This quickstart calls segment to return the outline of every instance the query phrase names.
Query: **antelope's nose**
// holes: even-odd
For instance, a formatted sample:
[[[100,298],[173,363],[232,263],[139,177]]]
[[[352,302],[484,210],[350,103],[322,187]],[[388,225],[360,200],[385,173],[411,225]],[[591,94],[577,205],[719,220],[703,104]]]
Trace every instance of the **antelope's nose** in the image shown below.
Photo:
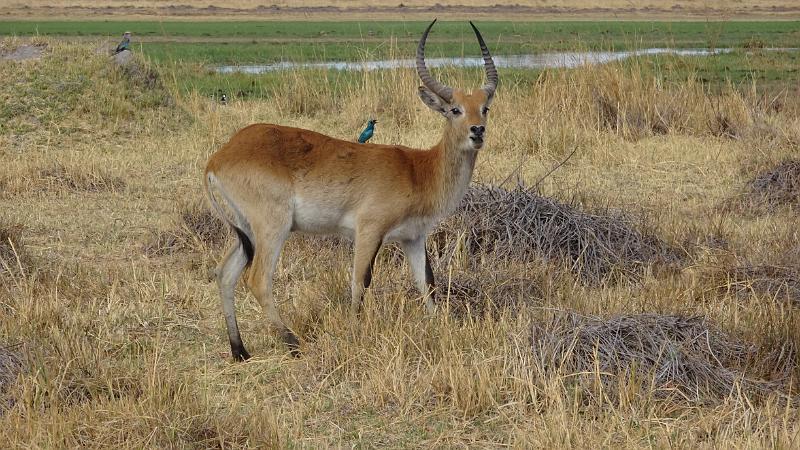
[[[471,125],[470,130],[475,136],[481,136],[483,135],[485,131],[485,127],[483,126],[472,126]]]

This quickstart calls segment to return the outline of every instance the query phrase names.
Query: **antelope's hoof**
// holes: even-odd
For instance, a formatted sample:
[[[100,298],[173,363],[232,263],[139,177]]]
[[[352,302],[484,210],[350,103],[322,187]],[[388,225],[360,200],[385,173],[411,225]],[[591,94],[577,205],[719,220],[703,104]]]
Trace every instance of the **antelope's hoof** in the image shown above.
[[[301,355],[300,346],[299,341],[296,336],[293,332],[287,330],[283,334],[283,340],[288,349],[292,357],[299,358]]]
[[[243,347],[242,349],[233,351],[232,355],[235,361],[243,362],[251,358],[251,356]]]

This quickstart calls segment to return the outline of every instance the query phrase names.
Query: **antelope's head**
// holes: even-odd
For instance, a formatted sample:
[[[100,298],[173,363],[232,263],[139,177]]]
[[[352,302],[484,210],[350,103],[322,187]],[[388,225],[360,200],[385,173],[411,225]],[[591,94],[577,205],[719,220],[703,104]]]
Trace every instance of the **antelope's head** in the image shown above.
[[[465,150],[480,150],[484,143],[488,113],[499,78],[491,55],[478,29],[470,22],[478,40],[482,53],[487,79],[487,83],[481,88],[467,92],[444,85],[433,78],[425,65],[424,52],[427,37],[436,20],[427,27],[420,40],[416,55],[416,68],[423,85],[419,87],[419,96],[428,107],[444,116],[448,121],[451,133],[454,133],[460,147]]]

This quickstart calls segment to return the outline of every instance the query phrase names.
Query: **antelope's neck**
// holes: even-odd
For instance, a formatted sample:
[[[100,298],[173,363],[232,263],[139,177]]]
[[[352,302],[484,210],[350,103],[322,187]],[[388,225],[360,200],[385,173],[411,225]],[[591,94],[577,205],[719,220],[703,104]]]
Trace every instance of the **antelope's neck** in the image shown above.
[[[442,140],[431,149],[431,155],[435,160],[432,166],[436,172],[427,179],[431,182],[430,190],[431,196],[429,205],[427,205],[432,216],[441,216],[449,214],[458,207],[470,183],[474,169],[478,152],[474,150],[465,150],[459,147],[459,143],[464,141],[455,136],[447,129]]]

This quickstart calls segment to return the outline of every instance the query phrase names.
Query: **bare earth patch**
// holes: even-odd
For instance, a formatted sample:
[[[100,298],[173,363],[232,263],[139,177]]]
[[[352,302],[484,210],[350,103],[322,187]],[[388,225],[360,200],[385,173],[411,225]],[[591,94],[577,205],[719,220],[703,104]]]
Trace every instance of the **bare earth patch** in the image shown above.
[[[357,1],[332,2],[326,1],[274,2],[270,4],[248,1],[220,2],[184,1],[172,4],[157,1],[129,3],[111,0],[96,2],[73,0],[59,2],[45,1],[19,2],[0,8],[0,14],[15,17],[53,17],[58,15],[72,17],[123,17],[130,18],[159,16],[222,19],[220,18],[254,17],[285,19],[317,19],[340,20],[345,16],[349,18],[407,18],[420,19],[435,16],[448,19],[461,18],[490,17],[496,19],[539,20],[556,17],[671,18],[683,18],[780,17],[800,13],[800,6],[787,0],[767,2],[701,2],[689,0],[676,0],[667,3],[654,1],[632,2],[610,0],[582,2],[576,0],[544,2],[534,5],[514,1],[480,2],[471,0],[427,2],[414,0],[402,2],[388,0],[375,2]]]

